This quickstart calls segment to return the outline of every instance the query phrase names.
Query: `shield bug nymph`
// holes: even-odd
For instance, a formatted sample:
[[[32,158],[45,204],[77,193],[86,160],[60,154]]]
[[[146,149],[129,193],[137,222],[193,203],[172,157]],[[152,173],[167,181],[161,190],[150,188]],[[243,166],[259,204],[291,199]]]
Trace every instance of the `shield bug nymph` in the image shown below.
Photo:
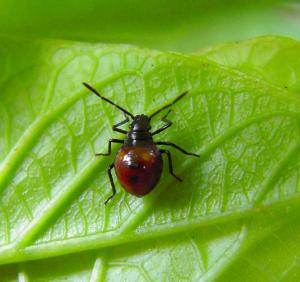
[[[182,93],[170,103],[159,109],[149,116],[142,114],[135,116],[127,110],[119,106],[110,100],[104,97],[95,89],[87,83],[83,83],[85,86],[100,98],[122,111],[125,116],[124,120],[114,125],[112,128],[115,131],[126,135],[125,140],[114,139],[110,139],[108,143],[108,152],[104,153],[96,154],[96,156],[107,156],[111,154],[111,143],[123,144],[117,153],[114,161],[107,170],[111,185],[112,191],[112,195],[108,197],[104,204],[106,204],[114,197],[116,191],[111,171],[114,168],[119,181],[124,189],[128,192],[138,197],[141,197],[149,193],[157,184],[161,176],[163,165],[162,155],[165,154],[168,159],[169,173],[179,181],[183,181],[179,177],[174,174],[173,169],[171,154],[168,150],[162,149],[158,149],[157,145],[161,145],[172,146],[184,154],[192,156],[199,157],[198,154],[190,153],[173,143],[160,141],[156,142],[153,141],[153,136],[165,130],[171,126],[172,122],[167,119],[170,110],[161,118],[165,125],[151,133],[151,119],[157,114],[173,105],[186,95],[188,92]],[[131,117],[132,121],[129,127],[129,131],[124,130],[119,127],[129,122]]]

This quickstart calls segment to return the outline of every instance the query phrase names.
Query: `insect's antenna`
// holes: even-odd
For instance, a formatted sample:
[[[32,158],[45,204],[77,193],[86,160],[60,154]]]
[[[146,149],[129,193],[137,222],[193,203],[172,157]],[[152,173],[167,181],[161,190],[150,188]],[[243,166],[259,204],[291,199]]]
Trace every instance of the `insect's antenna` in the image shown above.
[[[130,112],[123,108],[119,106],[107,98],[103,97],[99,92],[98,94],[98,91],[88,84],[84,82],[83,81],[83,85],[91,91],[100,98],[105,101],[109,103],[114,106],[120,110],[124,113],[128,115],[133,119],[134,119],[134,115],[130,113]]]
[[[159,109],[149,116],[149,120],[151,120],[151,118],[165,109],[173,105],[182,98],[189,93],[186,91],[184,92],[177,97],[170,103]]]

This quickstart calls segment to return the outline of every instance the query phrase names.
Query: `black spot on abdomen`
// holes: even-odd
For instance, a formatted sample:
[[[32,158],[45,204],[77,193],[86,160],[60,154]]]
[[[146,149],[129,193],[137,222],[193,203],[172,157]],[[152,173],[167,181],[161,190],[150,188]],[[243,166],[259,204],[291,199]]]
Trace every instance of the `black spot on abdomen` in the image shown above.
[[[132,176],[128,176],[128,180],[132,183],[134,184],[138,182],[138,176],[134,175],[130,175]]]

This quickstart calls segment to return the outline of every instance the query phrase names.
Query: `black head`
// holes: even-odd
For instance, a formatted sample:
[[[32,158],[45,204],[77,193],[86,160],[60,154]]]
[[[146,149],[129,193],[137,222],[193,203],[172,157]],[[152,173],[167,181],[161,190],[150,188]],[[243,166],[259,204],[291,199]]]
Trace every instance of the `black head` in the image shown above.
[[[145,115],[141,114],[143,115],[137,115],[135,116],[133,121],[130,126],[131,130],[134,131],[149,131],[151,129],[149,117]]]

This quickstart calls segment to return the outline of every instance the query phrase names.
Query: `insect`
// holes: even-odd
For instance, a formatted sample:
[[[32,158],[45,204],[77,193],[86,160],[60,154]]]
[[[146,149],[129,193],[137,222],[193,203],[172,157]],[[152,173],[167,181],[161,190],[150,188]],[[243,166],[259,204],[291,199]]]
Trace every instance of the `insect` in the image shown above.
[[[112,127],[113,130],[126,135],[125,140],[114,139],[110,139],[108,143],[108,152],[104,153],[96,154],[96,156],[107,156],[111,155],[111,147],[112,143],[116,143],[123,144],[117,153],[114,162],[110,164],[107,171],[112,189],[112,194],[105,200],[105,205],[115,196],[116,192],[115,186],[111,171],[114,167],[118,180],[126,191],[138,197],[142,197],[152,191],[158,182],[162,173],[163,163],[162,155],[165,154],[168,159],[169,172],[174,177],[181,182],[182,180],[174,174],[173,169],[171,154],[168,150],[162,149],[158,149],[156,145],[164,145],[173,147],[187,155],[198,157],[200,156],[196,154],[190,153],[173,143],[160,141],[154,142],[152,137],[157,134],[165,130],[171,126],[172,122],[167,119],[170,110],[161,118],[165,125],[151,133],[151,119],[160,112],[173,105],[186,95],[189,92],[184,92],[168,104],[159,109],[149,116],[143,114],[135,116],[127,110],[119,106],[110,100],[102,96],[98,91],[85,82],[82,84],[90,90],[101,99],[109,103],[123,112],[125,119]],[[125,131],[119,127],[129,122],[129,116],[132,120],[129,131]]]

